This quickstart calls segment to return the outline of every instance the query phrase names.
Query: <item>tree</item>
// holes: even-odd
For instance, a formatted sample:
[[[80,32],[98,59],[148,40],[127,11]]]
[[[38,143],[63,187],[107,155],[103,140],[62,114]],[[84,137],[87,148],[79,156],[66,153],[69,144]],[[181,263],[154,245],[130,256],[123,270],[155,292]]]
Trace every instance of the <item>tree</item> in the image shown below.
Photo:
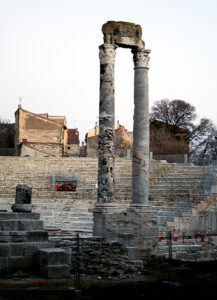
[[[0,129],[3,129],[8,126],[6,125],[10,123],[10,121],[9,120],[5,120],[0,118]]]
[[[195,107],[188,103],[182,100],[174,100],[170,101],[169,99],[162,99],[164,100],[156,101],[154,105],[153,107],[152,105],[150,116],[151,121],[156,120],[162,121],[163,122],[169,125],[173,125],[173,126],[185,129],[189,129],[189,125],[191,128],[193,122],[197,116],[195,111]]]
[[[194,126],[194,128],[192,131],[190,145],[191,143],[191,161],[198,165],[206,165],[211,163],[212,161],[217,160],[217,129],[213,122],[211,120],[207,119],[201,119],[200,123],[198,126]]]
[[[168,125],[172,125],[173,129],[172,134],[176,135],[178,128],[182,128],[187,130],[188,134],[182,137],[184,142],[190,146],[189,153],[193,162],[197,164],[206,164],[217,158],[217,130],[213,122],[205,117],[201,119],[197,125],[193,123],[197,116],[195,107],[188,103],[183,100],[176,100],[162,99],[164,100],[157,101],[151,109],[150,117],[151,121],[157,120],[163,122]]]
[[[11,124],[9,120],[4,120],[0,118],[0,148],[13,148],[14,146],[14,142],[15,128],[15,124]]]

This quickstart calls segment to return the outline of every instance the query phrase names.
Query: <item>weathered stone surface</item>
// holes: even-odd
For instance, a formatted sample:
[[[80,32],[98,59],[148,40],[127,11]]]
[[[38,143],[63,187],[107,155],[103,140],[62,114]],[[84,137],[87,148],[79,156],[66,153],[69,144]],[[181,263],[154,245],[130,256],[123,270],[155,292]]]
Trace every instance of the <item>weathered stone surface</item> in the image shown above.
[[[69,264],[70,260],[70,254],[63,249],[61,248],[48,248],[46,249],[40,249],[39,252],[39,257],[40,261],[42,264],[53,265],[60,265]]]
[[[15,212],[27,212],[31,213],[32,211],[32,205],[30,204],[13,204],[11,207],[12,211]]]
[[[22,185],[18,185],[16,188],[16,194],[15,203],[18,204],[31,204],[32,190],[33,189],[27,186]]]
[[[50,278],[64,278],[69,277],[69,265],[71,262],[71,254],[65,250],[60,248],[50,248],[46,249],[40,249],[38,253],[38,259],[40,271],[43,276]]]
[[[100,46],[100,92],[99,115],[99,137],[98,160],[98,203],[110,202],[114,202],[115,183],[114,178],[114,70],[115,48],[113,45],[105,45]]]
[[[129,48],[139,47],[140,48],[144,48],[145,44],[142,40],[142,29],[140,25],[137,25],[133,23],[118,21],[120,22],[111,21],[106,22],[102,27],[102,31],[104,35],[104,43],[116,44],[120,47]]]
[[[0,231],[27,231],[42,230],[43,228],[43,221],[39,220],[28,220],[24,219],[26,220],[0,220]]]
[[[9,212],[3,212],[5,213],[0,212],[0,220],[22,220],[26,219],[29,220],[40,219],[40,214],[35,212],[31,213],[21,212],[23,213]]]
[[[130,246],[126,247],[126,249],[127,255],[128,255],[130,259],[137,259],[139,254],[139,249],[136,247],[128,247]]]
[[[69,265],[48,265],[47,268],[45,268],[41,274],[45,277],[54,279],[59,278],[66,278],[70,276],[69,269]]]
[[[104,279],[120,278],[118,279],[132,278],[139,274],[143,271],[143,262],[135,260],[130,259],[126,252],[126,248],[121,245],[120,243],[112,241],[108,243],[104,242],[101,237],[90,237],[86,238],[80,238],[80,270],[81,274],[93,275],[97,275]],[[72,249],[72,258],[71,271],[73,275],[76,268],[76,240],[72,237],[59,237],[59,238],[50,239],[56,247],[60,247],[64,248],[69,247]]]
[[[148,203],[149,185],[149,103],[148,80],[147,57],[144,52],[139,51],[139,57],[138,55],[138,51],[134,52],[134,64],[135,68],[134,87],[134,117],[133,140],[132,170],[132,202],[141,204]]]

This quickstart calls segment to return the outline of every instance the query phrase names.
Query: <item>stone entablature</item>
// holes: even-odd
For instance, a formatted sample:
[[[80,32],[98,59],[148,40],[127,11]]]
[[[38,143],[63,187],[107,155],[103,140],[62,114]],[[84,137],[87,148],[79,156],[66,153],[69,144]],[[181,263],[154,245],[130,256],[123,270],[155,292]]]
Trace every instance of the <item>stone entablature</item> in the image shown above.
[[[102,26],[102,31],[104,35],[104,43],[107,43],[116,45],[120,47],[129,48],[133,48],[137,47],[141,49],[145,47],[145,43],[142,39],[142,29],[140,25],[137,25],[133,23],[118,21],[120,22],[113,21],[109,21]]]

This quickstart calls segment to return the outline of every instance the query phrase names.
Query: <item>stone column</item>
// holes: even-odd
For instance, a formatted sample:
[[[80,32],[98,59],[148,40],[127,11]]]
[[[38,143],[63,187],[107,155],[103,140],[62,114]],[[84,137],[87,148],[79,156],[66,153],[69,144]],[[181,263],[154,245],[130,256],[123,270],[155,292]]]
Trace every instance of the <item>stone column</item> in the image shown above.
[[[133,50],[134,70],[135,68],[134,81],[134,117],[133,140],[132,170],[132,205],[148,205],[149,183],[149,103],[148,80],[148,68],[149,56],[150,50],[138,49]]]
[[[115,190],[114,181],[114,74],[115,52],[115,46],[111,44],[105,43],[99,47],[100,51],[99,53],[100,63],[100,92],[99,115],[99,135],[98,158],[98,203],[110,203],[114,201],[114,194]]]
[[[109,43],[105,43],[99,47],[100,51],[99,53],[100,63],[100,92],[99,115],[99,135],[98,158],[98,196],[97,203],[94,210],[93,217],[94,215],[93,235],[106,237],[108,235],[107,230],[107,216],[116,209],[116,204],[113,203],[115,195],[114,168],[114,96],[114,74],[115,52],[115,46]]]

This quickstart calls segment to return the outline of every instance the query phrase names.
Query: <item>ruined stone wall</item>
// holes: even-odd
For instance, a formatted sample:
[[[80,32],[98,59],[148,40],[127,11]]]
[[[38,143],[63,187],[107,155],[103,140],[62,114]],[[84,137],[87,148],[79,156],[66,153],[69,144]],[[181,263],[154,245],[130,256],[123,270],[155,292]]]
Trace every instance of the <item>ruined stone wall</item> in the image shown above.
[[[150,123],[150,151],[157,155],[180,154],[189,154],[189,148],[188,137],[187,132],[181,129],[176,128],[176,132],[174,133],[171,127],[167,127],[164,123],[156,121]],[[121,126],[115,130],[115,155],[120,157],[125,156],[128,148],[132,153],[133,137],[132,132],[128,132],[124,127]],[[92,157],[96,157],[98,154],[98,135],[93,135],[87,138],[87,156]]]
[[[82,237],[79,242],[80,248],[80,252],[79,256],[80,260],[80,273],[85,275],[89,275],[93,276],[96,275],[103,279],[122,279],[133,278],[139,275],[141,275],[144,270],[144,265],[145,263],[141,260],[136,260],[132,257],[128,257],[125,247],[119,243],[115,242],[107,243],[101,238],[97,237]],[[75,236],[68,236],[60,238],[54,237],[55,238],[50,237],[50,241],[53,247],[59,247],[67,249],[68,251],[72,251],[72,258],[71,271],[74,273],[76,269],[76,240]]]
[[[121,157],[126,157],[127,149],[130,149],[132,152],[132,145],[133,141],[132,134],[125,129],[125,128],[121,126],[115,130],[115,155]],[[96,157],[98,154],[98,143],[99,137],[98,135],[94,135],[92,136],[87,138],[87,156],[92,157]]]
[[[86,147],[87,151],[86,149],[86,155],[89,157],[97,157],[98,153],[98,144],[99,136],[97,135],[98,136],[94,136],[87,138]]]
[[[21,156],[36,156],[40,157],[47,156],[54,156],[61,157],[63,152],[62,144],[52,143],[30,143],[26,142],[28,143],[23,144],[21,150]],[[41,152],[41,156],[40,154]]]
[[[67,152],[69,155],[70,156],[79,156],[79,153],[80,149],[79,144],[69,144],[68,147],[69,145]],[[70,146],[70,150],[69,148]]]

